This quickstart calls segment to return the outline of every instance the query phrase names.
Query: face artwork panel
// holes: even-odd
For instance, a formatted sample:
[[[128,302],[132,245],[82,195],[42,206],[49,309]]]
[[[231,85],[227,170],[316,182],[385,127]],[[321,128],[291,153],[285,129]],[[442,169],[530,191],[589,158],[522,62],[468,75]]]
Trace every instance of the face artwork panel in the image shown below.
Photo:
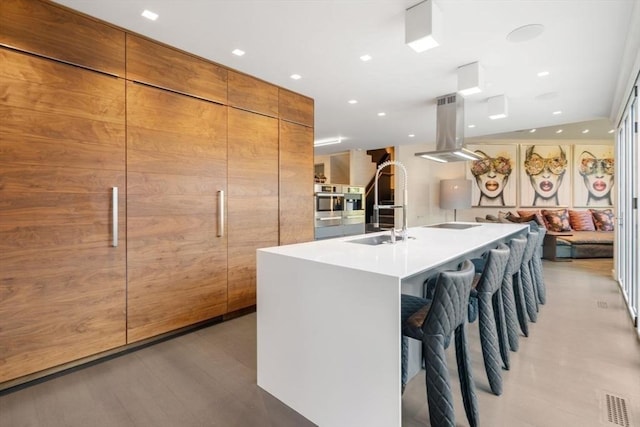
[[[570,192],[569,153],[569,146],[551,145],[523,145],[521,149],[522,157],[521,162],[522,166],[521,181],[521,206],[563,206],[568,205]]]
[[[613,202],[612,198],[614,194],[612,190],[614,185],[615,172],[614,145],[576,145],[574,152],[575,177],[574,192],[574,205],[587,207],[596,206],[612,206]]]
[[[515,206],[516,200],[515,173],[513,174],[516,165],[517,145],[470,145],[466,147],[485,158],[481,160],[467,162],[467,178],[473,181],[472,192],[473,206],[479,207],[484,206]]]

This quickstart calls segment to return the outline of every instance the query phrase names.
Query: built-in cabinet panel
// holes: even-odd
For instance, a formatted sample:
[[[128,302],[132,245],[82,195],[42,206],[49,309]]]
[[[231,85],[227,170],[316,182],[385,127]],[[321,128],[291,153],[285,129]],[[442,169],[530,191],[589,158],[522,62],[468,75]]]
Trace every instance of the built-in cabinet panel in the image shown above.
[[[229,259],[228,280],[228,311],[232,311],[256,305],[256,250],[263,247],[278,246],[278,120],[229,107],[228,172],[228,255]]]
[[[280,120],[279,190],[280,196],[280,245],[290,244],[310,241],[314,240],[313,180],[314,176],[313,161],[313,128]]]
[[[0,382],[5,381],[117,347],[125,344],[126,257],[125,198],[125,80],[5,49],[0,50],[0,202]],[[115,229],[113,220],[114,201],[120,214],[117,219],[118,246],[113,246]],[[118,187],[118,200],[113,199],[112,187]]]
[[[273,117],[278,117],[278,101],[279,91],[277,87],[250,76],[232,71],[228,72],[228,101],[230,106],[239,108]]]
[[[133,342],[215,317],[227,312],[227,240],[223,222],[219,221],[219,191],[226,191],[227,155],[227,107],[210,102],[130,82],[127,86],[127,192],[128,201],[127,226],[129,231],[127,256],[128,298],[127,313],[128,325],[128,342]]]
[[[67,9],[48,2],[29,0],[1,0],[0,5],[0,44],[52,58],[124,77],[125,63],[125,32],[77,13],[70,13]]]
[[[221,103],[227,103],[227,70],[213,63],[188,54],[178,50],[128,33],[126,38],[127,54],[126,60],[127,70],[127,79],[148,84]]]
[[[304,96],[284,89],[279,89],[279,117],[284,120],[300,124],[309,127],[314,127],[314,104],[313,99]]]

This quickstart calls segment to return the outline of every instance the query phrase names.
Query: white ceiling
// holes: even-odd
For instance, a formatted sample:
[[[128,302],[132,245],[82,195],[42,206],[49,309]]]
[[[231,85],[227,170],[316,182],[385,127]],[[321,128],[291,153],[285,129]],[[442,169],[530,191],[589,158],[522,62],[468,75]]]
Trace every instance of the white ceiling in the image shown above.
[[[485,71],[485,91],[465,98],[465,122],[476,126],[465,130],[466,138],[506,133],[515,137],[526,134],[520,130],[596,120],[602,136],[590,131],[589,138],[606,138],[620,67],[636,0],[436,0],[444,19],[445,34],[442,46],[418,54],[404,44],[404,10],[420,0],[55,0],[61,4],[278,85],[315,98],[315,140],[341,136],[344,143],[315,149],[317,154],[418,143],[435,144],[435,98],[457,90],[457,67],[479,60]],[[509,117],[501,120],[488,120],[486,99],[501,94],[508,96]],[[509,42],[506,37],[512,30],[527,24],[542,24],[545,31],[535,39],[519,43]],[[139,16],[145,8],[159,13],[158,21],[153,22]],[[230,52],[237,47],[247,53],[239,58]],[[367,53],[374,58],[366,63],[358,58]],[[549,77],[537,77],[539,71],[550,71]],[[303,77],[298,81],[288,77],[295,72]]]

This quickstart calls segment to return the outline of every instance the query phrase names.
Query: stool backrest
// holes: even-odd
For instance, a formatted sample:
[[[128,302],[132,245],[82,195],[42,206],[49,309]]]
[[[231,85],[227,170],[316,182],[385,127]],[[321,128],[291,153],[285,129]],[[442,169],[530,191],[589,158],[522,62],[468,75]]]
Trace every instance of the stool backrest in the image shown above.
[[[490,249],[485,266],[476,288],[477,292],[486,292],[492,294],[501,287],[510,253],[510,250],[506,244],[500,244],[497,249]]]
[[[538,232],[529,232],[527,238],[527,245],[526,245],[523,257],[523,263],[528,263],[533,256],[538,246],[538,236],[539,236]]]
[[[510,254],[505,273],[505,277],[507,274],[512,276],[518,272],[521,266],[524,253],[527,243],[527,239],[513,238],[509,244],[510,250]]]
[[[469,260],[465,260],[457,271],[446,271],[439,273],[436,284],[431,307],[422,326],[422,329],[425,335],[442,335],[446,337],[451,336],[455,329],[466,321],[467,317],[467,307],[475,271],[473,263]]]

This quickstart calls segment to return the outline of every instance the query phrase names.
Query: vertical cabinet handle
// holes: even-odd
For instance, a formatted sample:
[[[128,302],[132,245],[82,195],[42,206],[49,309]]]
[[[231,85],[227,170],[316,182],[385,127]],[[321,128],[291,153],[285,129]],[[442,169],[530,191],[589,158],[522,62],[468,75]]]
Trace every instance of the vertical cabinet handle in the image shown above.
[[[118,187],[112,187],[112,234],[113,238],[112,245],[114,247],[118,247]]]
[[[217,235],[218,237],[222,237],[224,234],[224,223],[225,219],[224,212],[224,191],[221,190],[217,192],[218,199],[217,200],[218,207],[217,205],[218,215],[218,221],[217,228],[218,226]]]

